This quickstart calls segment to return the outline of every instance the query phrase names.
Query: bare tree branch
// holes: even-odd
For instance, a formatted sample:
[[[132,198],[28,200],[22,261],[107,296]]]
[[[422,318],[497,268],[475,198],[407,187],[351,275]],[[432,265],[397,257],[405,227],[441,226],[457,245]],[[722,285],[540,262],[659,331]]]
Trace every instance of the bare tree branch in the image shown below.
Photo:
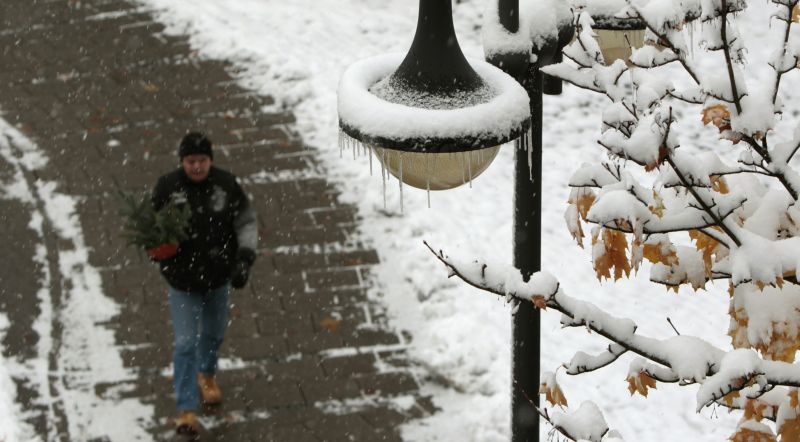
[[[785,59],[788,41],[789,41],[791,26],[791,19],[793,6],[784,4],[786,16],[786,18],[781,18],[785,26],[783,35],[782,54],[780,58],[782,64],[785,64]],[[776,66],[773,66],[776,72],[775,79],[773,84],[772,99],[773,106],[776,102],[781,81],[784,74],[792,70],[797,64],[797,59],[796,59],[791,68],[778,69]]]

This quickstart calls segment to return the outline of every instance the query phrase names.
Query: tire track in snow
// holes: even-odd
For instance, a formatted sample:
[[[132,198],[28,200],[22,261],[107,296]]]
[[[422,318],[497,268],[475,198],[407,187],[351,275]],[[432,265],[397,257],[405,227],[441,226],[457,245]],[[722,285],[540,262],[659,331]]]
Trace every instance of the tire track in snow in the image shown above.
[[[57,389],[52,383],[50,373],[54,371],[56,360],[54,349],[54,332],[52,324],[53,300],[52,287],[60,287],[58,275],[53,279],[54,261],[48,251],[48,239],[45,233],[45,220],[42,214],[41,203],[37,199],[31,185],[35,180],[35,170],[46,165],[47,159],[34,150],[21,147],[15,142],[21,135],[8,126],[4,121],[0,120],[0,155],[14,170],[13,181],[7,191],[9,197],[17,199],[30,209],[30,220],[28,227],[35,231],[40,241],[36,246],[34,261],[40,265],[41,272],[38,289],[36,294],[40,313],[31,326],[39,337],[36,346],[36,358],[20,361],[8,361],[12,377],[26,379],[38,396],[38,403],[44,407],[46,432],[39,440],[58,441],[59,425],[63,430],[63,411],[57,401]]]
[[[39,436],[48,441],[86,440],[106,437],[112,440],[152,440],[145,428],[153,424],[153,409],[134,398],[122,399],[112,396],[103,397],[96,393],[95,385],[117,383],[134,379],[135,374],[125,369],[111,330],[100,325],[119,313],[119,307],[103,294],[100,272],[88,263],[88,251],[75,209],[79,199],[57,192],[57,183],[40,180],[36,171],[47,165],[47,158],[34,143],[0,118],[0,154],[15,170],[13,194],[31,208],[31,227],[40,238],[35,259],[42,267],[41,285],[37,294],[41,313],[32,326],[39,335],[36,359],[15,366],[16,375],[29,377],[39,396],[39,401],[47,406],[47,434]]]

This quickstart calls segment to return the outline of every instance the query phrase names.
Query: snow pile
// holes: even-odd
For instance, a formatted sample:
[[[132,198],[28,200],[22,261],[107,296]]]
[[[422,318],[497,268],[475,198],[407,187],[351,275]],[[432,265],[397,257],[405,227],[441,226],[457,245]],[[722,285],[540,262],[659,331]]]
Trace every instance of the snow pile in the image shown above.
[[[484,19],[482,31],[482,40],[485,56],[487,59],[495,56],[507,54],[530,54],[531,50],[531,41],[527,27],[522,26],[515,32],[511,32],[504,27],[500,22],[498,3],[492,2],[487,2],[487,6],[484,15]]]
[[[761,360],[755,351],[748,349],[738,349],[725,354],[718,363],[717,373],[705,380],[702,385],[697,394],[697,410],[718,399],[723,392],[731,391],[732,387],[744,384],[745,381],[760,373]]]
[[[530,54],[532,50],[536,54],[541,49],[555,44],[559,37],[559,29],[570,24],[573,20],[572,11],[568,3],[560,0],[520,0],[519,5],[519,29],[513,33],[509,31],[500,23],[499,10],[499,2],[486,2],[482,32],[482,40],[485,57],[490,58],[505,54]]]
[[[564,431],[572,436],[577,440],[582,440],[594,442],[600,442],[605,439],[602,437],[608,433],[608,426],[600,410],[597,405],[591,402],[583,402],[578,409],[571,414],[560,413],[558,412],[554,413],[552,419],[553,424],[564,429]]]
[[[602,17],[626,17],[633,14],[626,0],[573,0],[572,2],[575,7],[588,12],[591,16]],[[663,2],[661,3],[669,4],[669,2]]]

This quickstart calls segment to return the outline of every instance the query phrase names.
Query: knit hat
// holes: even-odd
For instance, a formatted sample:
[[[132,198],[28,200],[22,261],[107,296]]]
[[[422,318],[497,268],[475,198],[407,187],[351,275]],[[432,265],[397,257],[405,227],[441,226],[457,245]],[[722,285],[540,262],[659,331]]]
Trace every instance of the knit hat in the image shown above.
[[[204,134],[197,132],[190,132],[184,136],[180,143],[178,154],[181,160],[188,155],[199,154],[203,154],[208,156],[213,160],[212,143]]]

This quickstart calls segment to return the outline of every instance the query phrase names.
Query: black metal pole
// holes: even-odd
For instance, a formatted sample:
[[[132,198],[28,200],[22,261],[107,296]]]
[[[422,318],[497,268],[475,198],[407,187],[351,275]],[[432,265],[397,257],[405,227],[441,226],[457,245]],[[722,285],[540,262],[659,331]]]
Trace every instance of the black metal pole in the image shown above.
[[[527,54],[512,54],[489,61],[518,79],[529,95],[531,120],[530,138],[517,141],[515,156],[515,179],[513,245],[514,264],[521,272],[526,281],[541,268],[542,117],[543,93],[561,94],[561,81],[550,77],[545,85],[539,63],[531,64]],[[541,333],[540,312],[529,302],[522,302],[513,316],[512,323],[512,426],[512,442],[539,442],[539,415],[535,408],[539,406],[540,346]],[[500,22],[510,32],[516,32],[519,27],[519,0],[497,0]],[[572,37],[574,30],[570,25],[559,28],[559,34],[552,55],[559,62],[561,49]],[[553,60],[541,60],[545,53],[538,53],[541,62],[548,63]],[[539,48],[546,53],[547,48]]]
[[[424,90],[433,94],[443,94],[456,91],[473,91],[479,88],[484,82],[472,68],[465,57],[458,43],[453,24],[451,0],[420,0],[417,27],[412,45],[404,60],[392,75],[392,80],[414,86],[415,90]]]
[[[517,143],[515,159],[514,231],[513,236],[514,264],[522,273],[526,280],[541,268],[541,188],[542,166],[542,75],[537,66],[531,65],[522,83],[529,95],[531,118],[531,136],[529,140]],[[531,302],[522,302],[513,317],[512,404],[512,441],[519,442],[539,441],[539,417],[531,402],[539,406],[540,342],[540,313]]]
[[[543,77],[543,93],[547,95],[560,95],[563,90],[562,82],[559,78],[544,74]],[[563,56],[559,48],[559,50],[554,56],[552,63],[553,64],[561,63],[563,60]]]
[[[519,81],[525,76],[529,63],[530,55],[527,51],[523,53],[500,53],[494,54],[487,58],[488,62],[501,69]],[[519,0],[497,0],[498,4],[499,23],[510,33],[517,33],[519,30]]]
[[[519,0],[498,0],[499,21],[502,26],[511,33],[516,33],[519,28]]]

